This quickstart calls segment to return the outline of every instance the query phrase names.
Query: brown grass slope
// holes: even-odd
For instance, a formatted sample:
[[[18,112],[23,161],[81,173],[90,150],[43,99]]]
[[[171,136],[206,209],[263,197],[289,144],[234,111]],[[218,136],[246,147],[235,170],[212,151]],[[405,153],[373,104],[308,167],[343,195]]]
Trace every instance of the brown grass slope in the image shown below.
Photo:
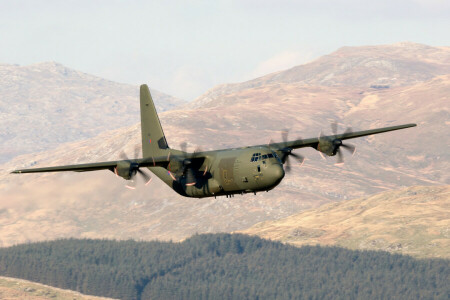
[[[278,240],[298,246],[319,244],[324,245],[336,245],[352,249],[359,249],[382,250],[397,253],[406,254],[421,258],[428,257],[450,258],[450,185],[426,187],[420,186],[385,192],[372,196],[328,204],[278,220],[262,222],[240,232],[274,240]]]
[[[84,295],[75,291],[65,290],[21,279],[0,276],[0,299],[7,300],[48,300],[52,299],[65,300],[106,300],[111,298],[100,297]]]
[[[182,239],[195,233],[241,230],[264,220],[279,219],[328,202],[357,198],[392,189],[415,185],[434,185],[447,184],[450,179],[449,129],[450,75],[441,75],[424,82],[384,89],[352,87],[307,85],[303,83],[275,83],[246,89],[224,96],[213,106],[163,112],[160,117],[170,146],[176,149],[182,141],[187,141],[191,151],[199,144],[204,150],[267,143],[271,139],[280,140],[281,130],[290,128],[290,138],[317,136],[322,128],[328,134],[330,121],[338,120],[342,132],[348,124],[357,130],[404,123],[417,122],[419,127],[350,141],[358,148],[353,158],[346,156],[346,164],[342,167],[334,166],[335,158],[323,160],[314,149],[297,150],[307,158],[303,167],[293,169],[276,189],[268,193],[214,199],[190,199],[181,197],[156,179],[147,187],[133,191],[123,188],[124,181],[109,172],[75,173],[32,175],[10,175],[10,170],[22,167],[56,165],[118,159],[121,149],[131,155],[135,144],[140,143],[140,124],[102,133],[92,139],[62,145],[50,151],[21,156],[6,164],[0,165],[0,240],[3,245],[62,237],[107,237],[145,239]]]

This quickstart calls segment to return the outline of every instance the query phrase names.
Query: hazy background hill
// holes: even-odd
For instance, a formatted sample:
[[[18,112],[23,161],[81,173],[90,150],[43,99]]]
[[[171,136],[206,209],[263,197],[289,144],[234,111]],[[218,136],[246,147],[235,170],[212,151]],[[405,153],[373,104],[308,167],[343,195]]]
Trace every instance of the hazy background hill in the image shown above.
[[[281,130],[290,128],[290,138],[318,136],[320,130],[330,134],[330,121],[338,120],[342,132],[348,125],[357,130],[415,122],[419,127],[349,141],[358,148],[353,158],[347,157],[345,166],[337,167],[333,157],[323,160],[314,149],[304,149],[297,151],[308,158],[302,168],[294,168],[276,189],[269,193],[214,199],[191,199],[180,197],[156,179],[147,187],[133,191],[123,188],[124,181],[108,171],[78,174],[10,175],[8,171],[22,167],[53,165],[117,159],[121,149],[132,155],[134,145],[140,143],[140,124],[101,133],[94,138],[62,145],[50,151],[21,156],[1,166],[0,185],[3,200],[0,204],[2,245],[61,237],[104,237],[150,239],[183,239],[195,233],[242,230],[262,221],[281,218],[330,202],[366,196],[374,193],[415,185],[440,185],[449,183],[449,103],[450,88],[449,47],[431,47],[407,43],[388,46],[345,48],[313,63],[306,65],[317,80],[310,83],[304,81],[275,82],[259,79],[260,85],[249,86],[248,82],[234,85],[235,90],[203,103],[202,96],[189,108],[167,111],[160,116],[170,146],[176,149],[182,141],[187,141],[191,151],[199,144],[204,150],[267,143],[271,139],[280,140]],[[320,61],[333,59],[329,73],[336,73],[340,66],[351,65],[355,54],[371,63],[348,69],[342,74],[361,84],[352,83],[349,78],[347,86],[320,84],[324,70]],[[385,59],[381,56],[400,57],[403,62],[395,84],[388,88],[371,88],[372,83],[364,80],[375,66],[378,71],[371,77],[375,80],[393,72],[390,65],[382,63]],[[289,76],[279,71],[278,78]],[[421,72],[415,72],[418,60]],[[137,103],[137,87],[133,101]]]
[[[0,164],[20,154],[46,150],[63,143],[92,137],[106,130],[114,129],[134,124],[140,119],[139,108],[139,88],[136,86],[114,82],[71,69],[53,61],[25,66],[0,64]],[[158,111],[164,111],[186,102],[152,89]]]

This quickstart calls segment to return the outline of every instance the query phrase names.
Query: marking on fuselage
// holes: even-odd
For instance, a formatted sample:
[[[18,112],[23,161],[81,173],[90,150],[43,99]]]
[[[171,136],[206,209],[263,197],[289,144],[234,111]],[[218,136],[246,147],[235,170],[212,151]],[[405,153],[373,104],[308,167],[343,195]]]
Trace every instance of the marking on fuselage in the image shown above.
[[[221,178],[222,183],[227,190],[233,190],[238,188],[237,184],[234,181],[234,164],[236,160],[236,157],[231,157],[229,158],[225,158],[221,159],[219,163],[219,167]]]

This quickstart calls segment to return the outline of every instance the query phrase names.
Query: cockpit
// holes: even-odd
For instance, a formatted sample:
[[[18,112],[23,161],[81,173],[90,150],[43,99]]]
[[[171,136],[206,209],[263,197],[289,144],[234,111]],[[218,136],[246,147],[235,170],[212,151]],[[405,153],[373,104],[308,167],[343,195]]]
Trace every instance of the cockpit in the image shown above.
[[[251,158],[251,162],[264,161],[270,158],[278,158],[278,157],[275,152],[271,153],[264,154],[258,153],[254,153]]]

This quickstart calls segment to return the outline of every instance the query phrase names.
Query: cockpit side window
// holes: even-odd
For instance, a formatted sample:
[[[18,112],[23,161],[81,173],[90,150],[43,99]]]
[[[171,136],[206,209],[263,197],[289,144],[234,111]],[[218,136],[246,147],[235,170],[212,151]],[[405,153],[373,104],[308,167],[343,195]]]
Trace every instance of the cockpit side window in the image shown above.
[[[277,158],[277,155],[274,153],[263,154],[261,153],[254,153],[251,158],[251,162],[255,162],[268,159],[271,158]]]

